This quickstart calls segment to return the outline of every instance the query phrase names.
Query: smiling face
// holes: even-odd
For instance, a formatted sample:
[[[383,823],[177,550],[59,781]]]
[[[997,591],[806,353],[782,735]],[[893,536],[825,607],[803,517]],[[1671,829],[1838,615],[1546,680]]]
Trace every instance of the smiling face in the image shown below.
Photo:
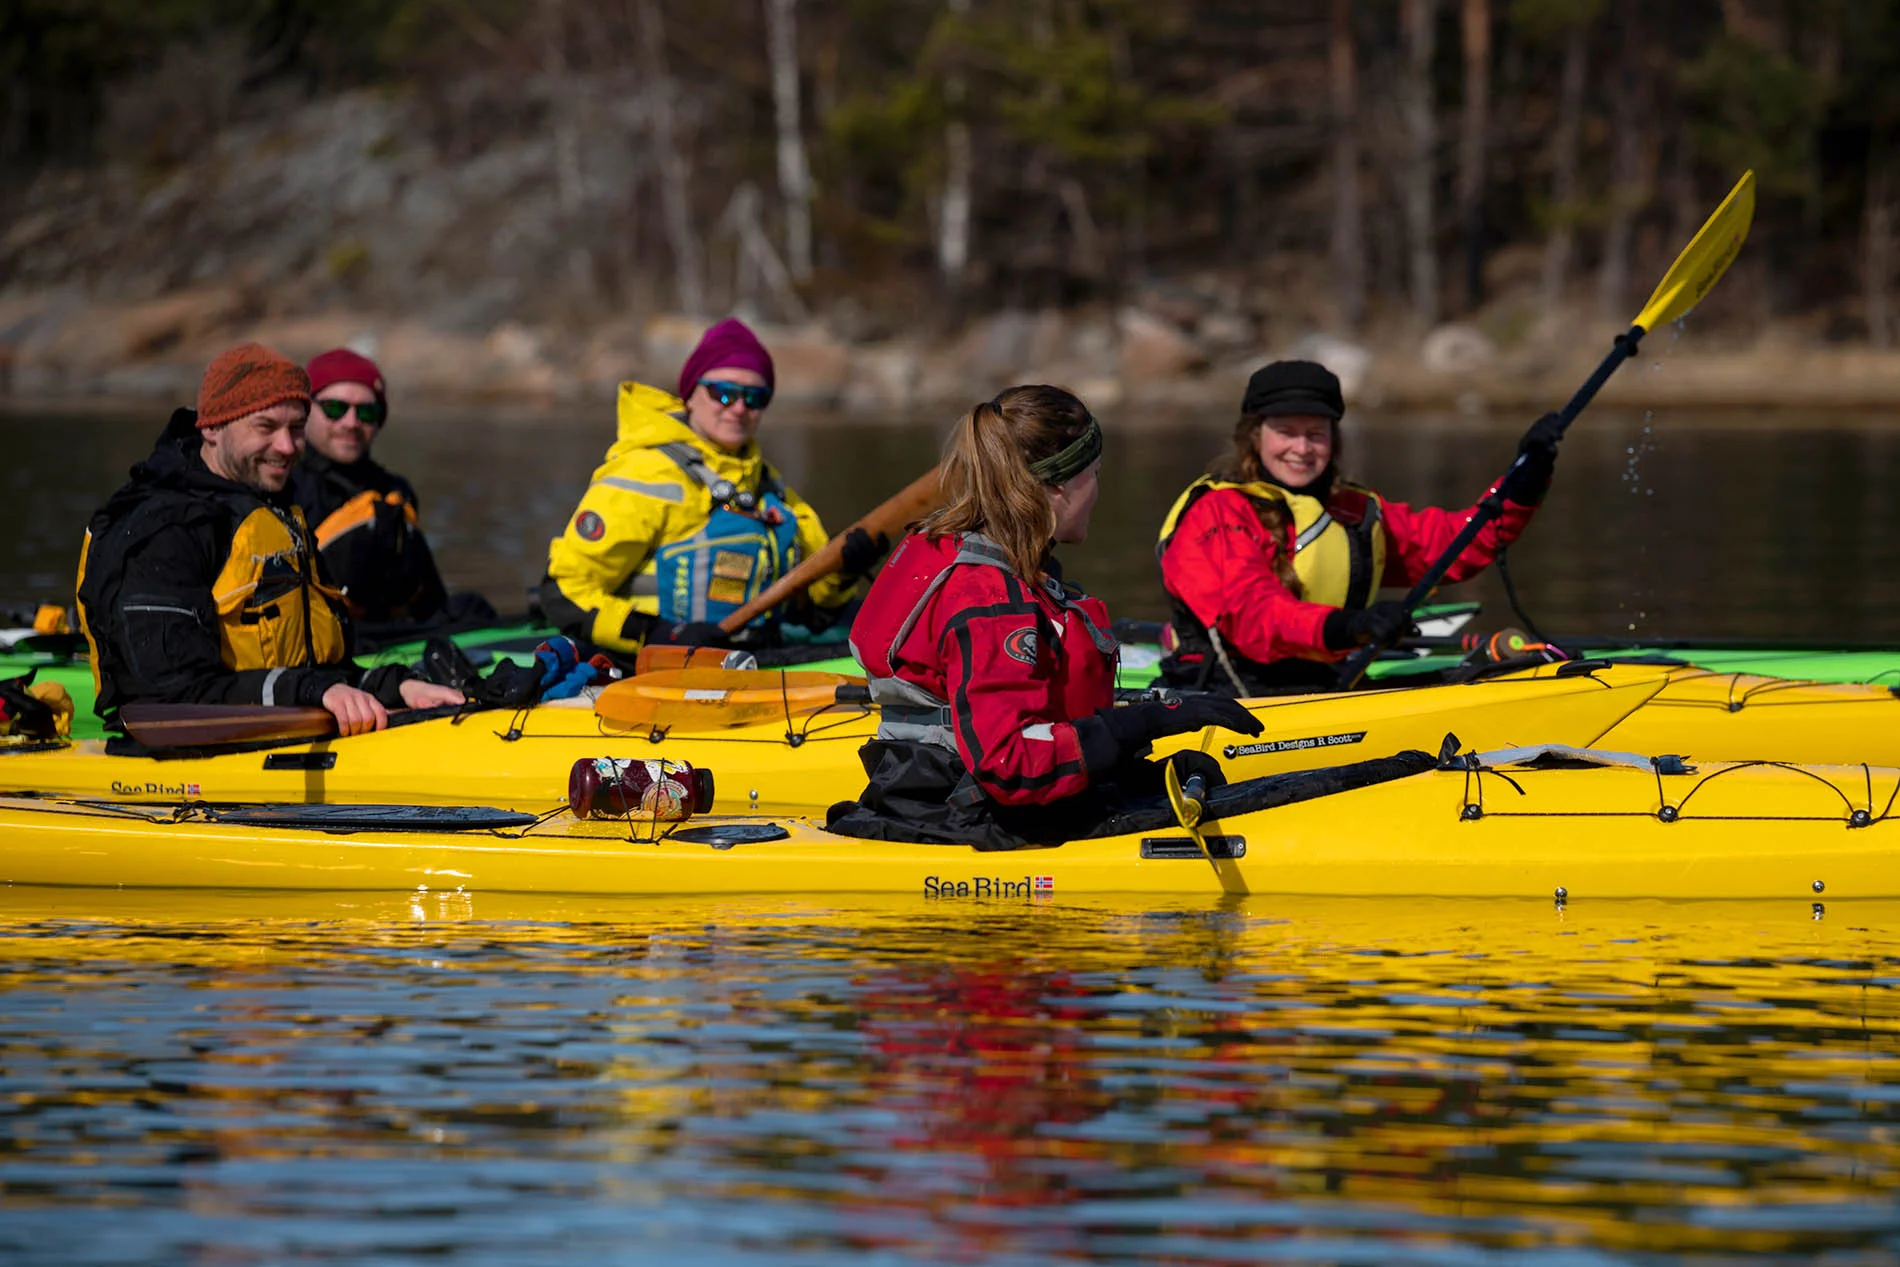
[[[307,406],[301,402],[287,402],[209,429],[202,432],[201,455],[206,465],[214,474],[264,493],[280,492],[288,481],[290,470],[302,453]]]
[[[1317,480],[1331,464],[1335,445],[1333,423],[1326,418],[1314,416],[1269,417],[1261,425],[1256,438],[1256,445],[1263,470],[1270,478],[1291,490],[1301,489]]]
[[[1049,488],[1049,494],[1056,518],[1054,541],[1061,544],[1079,544],[1086,540],[1093,508],[1098,498],[1100,458],[1063,486]]]
[[[703,381],[695,385],[686,401],[687,421],[692,430],[728,452],[738,452],[756,433],[764,410],[748,408],[741,397],[734,397],[728,405],[720,405]],[[720,368],[707,371],[700,378],[741,386],[766,387],[766,379],[755,371],[737,368]]]
[[[374,405],[377,399],[373,390],[363,383],[337,382],[324,387],[315,397],[316,403],[310,412],[306,430],[306,438],[311,447],[328,459],[341,465],[350,465],[368,456],[381,424],[367,424],[359,418],[355,406]],[[352,408],[339,419],[329,419],[320,403],[327,400],[347,403]]]

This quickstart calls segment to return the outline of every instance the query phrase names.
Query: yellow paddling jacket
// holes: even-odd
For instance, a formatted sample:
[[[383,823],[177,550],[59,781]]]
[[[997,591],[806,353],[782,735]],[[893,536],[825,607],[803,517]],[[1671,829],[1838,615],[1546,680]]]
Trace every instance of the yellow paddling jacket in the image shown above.
[[[731,454],[701,437],[686,424],[684,403],[668,392],[632,382],[621,384],[618,400],[618,435],[559,537],[552,540],[540,598],[549,620],[575,639],[609,651],[636,652],[655,624],[715,620],[759,593],[828,540],[816,511],[781,481],[753,441]],[[817,608],[837,608],[850,598],[857,585],[832,575],[813,584],[807,596]],[[755,638],[770,638],[775,615],[754,623],[747,631]]]
[[[350,661],[341,595],[322,579],[315,545],[301,511],[284,496],[268,496],[214,474],[203,463],[193,412],[179,410],[148,459],[134,468],[131,480],[91,519],[82,547],[77,586],[78,622],[91,647],[100,716],[111,718],[125,702],[315,705],[333,684],[360,685],[397,707],[406,669],[362,671]]]

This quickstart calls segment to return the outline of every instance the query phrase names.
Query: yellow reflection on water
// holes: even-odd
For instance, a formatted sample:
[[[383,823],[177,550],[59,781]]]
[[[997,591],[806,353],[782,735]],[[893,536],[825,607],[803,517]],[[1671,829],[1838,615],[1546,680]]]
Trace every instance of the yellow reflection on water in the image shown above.
[[[813,1254],[884,1248],[983,1258],[1272,1258],[1274,1246],[1318,1261],[1374,1261],[1403,1247],[1724,1254],[1894,1251],[1900,904],[1609,904],[1242,899],[1221,905],[634,900],[18,890],[0,892],[0,1034],[15,1142],[0,1161],[0,1211],[42,1213],[81,1205],[185,1215],[202,1236],[214,1220],[244,1219],[265,1245],[375,1210],[427,1160],[431,1201],[394,1219],[466,1254],[506,1261],[514,1233],[463,1227],[476,1209],[566,1220],[612,1241],[641,1228],[680,1249]]]

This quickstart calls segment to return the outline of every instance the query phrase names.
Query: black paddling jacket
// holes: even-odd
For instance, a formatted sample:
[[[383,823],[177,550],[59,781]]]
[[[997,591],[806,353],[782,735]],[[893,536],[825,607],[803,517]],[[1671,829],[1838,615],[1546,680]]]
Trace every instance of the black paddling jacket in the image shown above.
[[[132,469],[130,480],[90,520],[80,560],[76,602],[82,631],[90,643],[99,715],[111,721],[121,705],[133,702],[316,705],[333,684],[360,686],[391,707],[401,707],[400,684],[411,675],[401,665],[363,671],[348,658],[348,634],[339,594],[322,581],[311,535],[301,513],[285,495],[266,495],[211,473],[202,460],[195,412],[176,410],[149,458]]]
[[[343,466],[309,449],[292,473],[288,492],[312,526],[327,575],[340,587],[354,617],[372,622],[423,621],[441,611],[447,602],[446,591],[419,523],[417,498],[410,482],[368,458]]]

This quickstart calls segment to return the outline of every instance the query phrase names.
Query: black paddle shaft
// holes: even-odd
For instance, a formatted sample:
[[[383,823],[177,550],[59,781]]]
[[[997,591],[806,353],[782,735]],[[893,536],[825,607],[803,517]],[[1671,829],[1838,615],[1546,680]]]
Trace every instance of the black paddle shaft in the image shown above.
[[[1487,525],[1502,514],[1501,480],[1480,502],[1463,528],[1408,592],[1403,604],[1408,615],[1417,609],[1439,584],[1447,570]],[[1560,411],[1560,437],[1624,361],[1633,358],[1645,331],[1634,324],[1626,333],[1617,336],[1612,350]],[[1339,689],[1350,689],[1359,683],[1373,660],[1385,649],[1386,642],[1370,642],[1357,649],[1340,664]],[[1510,467],[1513,471],[1527,460],[1521,452]]]

